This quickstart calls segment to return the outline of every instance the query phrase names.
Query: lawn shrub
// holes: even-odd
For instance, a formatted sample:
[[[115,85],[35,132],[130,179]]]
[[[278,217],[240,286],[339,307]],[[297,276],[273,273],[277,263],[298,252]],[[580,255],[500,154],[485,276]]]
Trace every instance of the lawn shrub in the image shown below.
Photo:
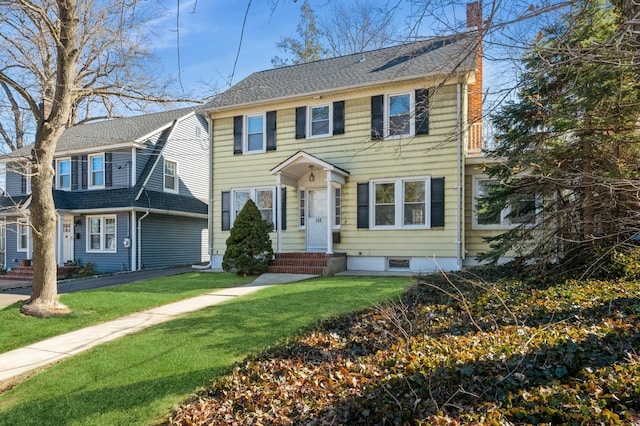
[[[260,212],[254,202],[249,198],[238,215],[226,243],[226,249],[223,259],[222,267],[226,271],[235,272],[239,275],[258,275],[265,272],[269,263],[273,257],[273,249],[269,234],[273,227],[271,223],[263,220]]]

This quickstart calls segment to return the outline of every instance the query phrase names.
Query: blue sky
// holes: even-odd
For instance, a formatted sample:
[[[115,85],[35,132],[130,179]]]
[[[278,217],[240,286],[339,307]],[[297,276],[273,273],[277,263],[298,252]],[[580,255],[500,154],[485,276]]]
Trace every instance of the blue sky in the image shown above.
[[[180,74],[185,91],[194,90],[201,92],[206,89],[206,85],[221,90],[228,88],[227,84],[233,71],[247,5],[251,2],[233,80],[234,84],[253,72],[272,68],[271,60],[276,56],[287,57],[286,53],[276,48],[276,44],[284,37],[298,38],[296,27],[299,23],[302,0],[279,0],[276,8],[272,10],[273,0],[234,0],[180,0]],[[159,56],[165,73],[177,78],[178,74],[178,52],[176,36],[176,12],[178,0],[168,0],[164,3],[167,8],[165,17],[154,22],[153,50]],[[351,0],[310,0],[310,4],[319,19],[330,12],[332,4]],[[402,16],[397,19],[403,23],[405,18],[410,12],[410,1],[403,1],[401,8]],[[386,4],[386,0],[379,0],[379,4]]]

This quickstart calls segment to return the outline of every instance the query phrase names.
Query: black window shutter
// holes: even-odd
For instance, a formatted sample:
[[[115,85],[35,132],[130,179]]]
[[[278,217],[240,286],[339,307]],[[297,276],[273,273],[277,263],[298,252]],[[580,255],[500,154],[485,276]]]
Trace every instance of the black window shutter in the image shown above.
[[[234,144],[233,151],[234,155],[238,154],[242,154],[243,138],[243,116],[234,116],[234,127],[233,131],[234,137]]]
[[[373,140],[382,139],[384,136],[384,97],[385,96],[381,95],[371,97],[371,139]]]
[[[369,182],[359,183],[357,185],[357,228],[369,228]]]
[[[304,139],[306,136],[306,107],[297,107],[296,109],[295,138],[298,139]]]
[[[25,174],[21,174],[21,194],[26,194],[27,192],[27,177]],[[21,172],[24,173],[26,172]]]
[[[75,156],[71,158],[71,190],[77,190],[78,188],[78,165],[79,157]]]
[[[333,103],[333,135],[341,134],[345,133],[345,101],[338,101]]]
[[[419,89],[415,91],[415,128],[416,134],[429,134],[429,89]]]
[[[268,111],[266,114],[266,127],[267,133],[266,150],[271,151],[276,150],[276,129],[277,125],[276,120],[276,111]]]
[[[444,176],[439,178],[431,178],[431,227],[444,227],[445,223],[444,216],[444,194],[445,190],[444,185]]]
[[[87,189],[88,185],[88,158],[85,154],[84,156],[81,156],[81,188],[83,189]]]
[[[225,231],[231,229],[230,216],[231,211],[230,210],[230,191],[223,191],[221,201],[221,230]]]
[[[282,230],[286,230],[286,187],[282,187],[281,190],[281,213],[282,221],[281,228]]]
[[[111,187],[112,185],[112,153],[108,152],[109,153],[105,153],[105,187]]]

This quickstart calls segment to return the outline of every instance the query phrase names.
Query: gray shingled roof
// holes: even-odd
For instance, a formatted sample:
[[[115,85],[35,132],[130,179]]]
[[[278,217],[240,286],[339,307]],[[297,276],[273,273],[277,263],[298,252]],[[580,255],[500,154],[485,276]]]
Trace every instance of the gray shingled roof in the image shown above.
[[[432,75],[445,75],[455,71],[469,71],[475,69],[478,38],[470,36],[449,37],[407,44],[356,54],[257,72],[252,74],[225,92],[215,97],[200,109],[203,112],[272,100],[292,98],[297,96],[328,92],[353,87],[361,87],[386,82],[403,80]]]
[[[179,109],[143,115],[108,120],[77,125],[65,130],[57,145],[56,151],[58,152],[99,147],[135,141],[158,130],[163,127],[195,111],[193,107]],[[28,145],[5,156],[6,157],[20,157],[31,153],[32,145]]]

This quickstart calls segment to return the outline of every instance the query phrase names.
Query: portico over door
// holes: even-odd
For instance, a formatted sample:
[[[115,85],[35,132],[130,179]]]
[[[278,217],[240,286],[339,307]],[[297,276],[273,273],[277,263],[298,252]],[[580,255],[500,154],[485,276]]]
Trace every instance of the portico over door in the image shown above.
[[[306,218],[304,230],[305,234],[305,247],[307,251],[314,252],[333,253],[333,219],[335,215],[335,199],[332,195],[336,188],[341,188],[345,183],[349,175],[348,171],[303,151],[299,151],[271,170],[272,174],[276,176],[277,194],[283,186],[289,186],[298,189],[304,189],[307,197],[304,212]],[[276,238],[276,253],[282,253],[282,230],[280,226],[283,220],[277,220]],[[276,211],[279,216],[282,211],[282,206],[278,204]],[[281,203],[282,197],[278,197],[277,204]]]

